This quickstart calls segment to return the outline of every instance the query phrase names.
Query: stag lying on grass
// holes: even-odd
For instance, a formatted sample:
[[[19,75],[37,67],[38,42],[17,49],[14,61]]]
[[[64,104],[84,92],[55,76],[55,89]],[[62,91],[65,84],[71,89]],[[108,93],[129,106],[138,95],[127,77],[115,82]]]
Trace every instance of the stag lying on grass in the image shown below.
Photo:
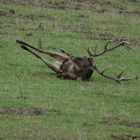
[[[88,48],[87,53],[88,51],[88,56],[78,57],[71,54],[62,49],[61,50],[62,53],[58,53],[53,51],[46,50],[46,51],[41,48],[37,48],[30,45],[22,41],[18,40],[15,41],[22,46],[20,47],[34,55],[46,64],[49,68],[53,70],[57,76],[57,77],[67,79],[76,80],[79,78],[81,78],[83,80],[90,80],[94,70],[98,73],[104,77],[115,81],[119,83],[121,83],[121,81],[126,81],[134,79],[137,79],[137,77],[129,78],[122,77],[123,71],[116,76],[114,77],[109,76],[105,74],[105,72],[109,67],[106,68],[102,71],[99,70],[96,65],[94,61],[94,58],[102,55],[106,53],[122,46],[127,49],[132,49],[128,47],[128,42],[124,41],[120,42],[119,44],[114,47],[110,48],[108,48],[109,43],[113,42],[111,41],[110,41],[105,45],[104,49],[101,53],[97,54],[96,54],[95,50],[94,52],[91,52]],[[56,59],[56,62],[52,63],[46,60],[42,57],[35,53],[33,50],[37,51],[37,52],[46,54]]]

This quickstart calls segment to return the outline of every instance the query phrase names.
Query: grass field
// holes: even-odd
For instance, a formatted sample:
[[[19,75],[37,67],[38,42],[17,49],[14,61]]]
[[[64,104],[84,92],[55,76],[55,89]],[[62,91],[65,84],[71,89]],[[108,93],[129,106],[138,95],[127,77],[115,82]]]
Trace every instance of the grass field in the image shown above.
[[[82,56],[87,54],[87,48],[95,49],[95,46],[100,53],[106,42],[111,39],[118,41],[125,40],[130,42],[130,46],[135,51],[128,52],[122,48],[118,49],[100,57],[96,61],[97,65],[102,69],[111,64],[112,66],[107,73],[111,75],[115,75],[125,68],[125,76],[140,76],[140,2],[132,0],[78,0],[52,0],[42,0],[38,1],[30,0],[0,0],[0,140],[135,140],[140,140],[140,79],[136,80],[124,82],[120,85],[110,80],[106,79],[95,73],[89,82],[63,80],[57,78],[51,74],[51,70],[33,56],[22,50],[16,42],[16,39],[23,40],[37,47],[39,46],[40,38],[42,43],[42,47],[49,50],[59,51],[62,48],[76,55]],[[51,61],[51,57],[43,56]]]

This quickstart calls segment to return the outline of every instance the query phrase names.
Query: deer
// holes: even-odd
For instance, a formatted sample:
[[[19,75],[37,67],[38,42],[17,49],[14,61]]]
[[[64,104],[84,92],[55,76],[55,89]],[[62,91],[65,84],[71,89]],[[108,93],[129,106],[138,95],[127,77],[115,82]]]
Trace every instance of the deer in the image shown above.
[[[72,80],[76,80],[80,79],[84,81],[88,81],[90,80],[92,76],[94,71],[95,71],[102,76],[108,79],[115,81],[120,84],[121,84],[122,81],[126,81],[136,79],[138,79],[138,77],[133,77],[127,78],[123,76],[124,70],[120,72],[117,76],[110,76],[104,73],[108,70],[109,66],[104,69],[105,70],[100,70],[97,66],[95,62],[95,58],[103,55],[118,48],[122,46],[123,47],[128,50],[132,50],[133,49],[128,46],[129,44],[130,43],[126,41],[122,41],[120,42],[116,45],[112,47],[108,47],[108,46],[111,42],[115,42],[112,40],[108,41],[105,45],[103,51],[99,53],[96,53],[96,51],[91,51],[88,47],[87,51],[88,55],[86,56],[81,56],[83,57],[76,56],[68,52],[64,49],[62,49],[61,48],[60,53],[53,51],[49,50],[45,50],[42,48],[38,48],[31,45],[25,42],[20,40],[16,40],[16,41],[20,46],[23,49],[27,51],[32,54],[39,59],[49,67],[54,73],[58,78],[60,78]],[[36,53],[42,53],[52,57],[57,61],[54,62],[50,62],[38,54]]]

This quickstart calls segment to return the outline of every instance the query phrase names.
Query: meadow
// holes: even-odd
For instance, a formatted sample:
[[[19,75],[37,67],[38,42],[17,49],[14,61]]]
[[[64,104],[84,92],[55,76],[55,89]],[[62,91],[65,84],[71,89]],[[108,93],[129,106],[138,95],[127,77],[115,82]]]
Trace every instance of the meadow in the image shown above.
[[[129,46],[134,50],[129,52],[122,48],[120,48],[95,59],[96,63],[101,70],[109,65],[113,65],[106,73],[112,75],[118,74],[121,70],[125,70],[125,77],[137,76],[140,77],[140,4],[139,0],[77,0],[42,0],[38,1],[30,0],[0,0],[0,140],[88,140],[140,140],[140,79],[119,83],[106,79],[95,72],[89,82],[82,81],[80,80],[76,81],[60,79],[53,75],[51,70],[36,58],[20,48],[15,39],[22,40],[37,47],[42,47],[47,50],[51,50],[59,52],[61,47],[73,54],[80,56],[87,55],[87,48],[93,49],[96,48],[97,52],[101,51],[108,40],[115,40],[114,44],[123,40],[130,42]],[[43,55],[48,60],[52,61],[51,57]]]

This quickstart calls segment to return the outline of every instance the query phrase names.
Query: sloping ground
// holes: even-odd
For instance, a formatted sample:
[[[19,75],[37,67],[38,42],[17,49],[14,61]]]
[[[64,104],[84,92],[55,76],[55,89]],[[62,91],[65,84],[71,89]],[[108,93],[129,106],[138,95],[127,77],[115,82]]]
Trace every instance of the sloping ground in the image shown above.
[[[132,8],[125,3],[118,2],[114,1],[108,1],[110,0],[102,1],[97,0],[91,1],[61,1],[58,0],[54,1],[35,1],[37,2],[30,0],[31,1],[24,0],[18,1],[20,0],[4,0],[6,1],[1,1],[1,3],[12,5],[19,5],[33,7],[31,6],[36,7],[51,8],[63,10],[85,10],[100,13],[107,13],[114,12],[117,14],[125,16],[133,16],[137,18],[135,19],[139,18],[140,14],[139,6],[140,5],[139,1],[137,2],[132,1],[128,2],[131,5],[133,5]],[[63,24],[54,22],[42,23],[42,22],[37,26],[44,29],[54,29],[66,32],[72,32],[83,33],[87,39],[104,40],[108,40],[112,39],[117,41],[126,40],[130,42],[134,45],[140,45],[140,40],[139,36],[136,38],[131,38],[123,36],[116,35],[110,31],[107,30],[102,32],[92,31],[90,27],[88,30],[87,25],[74,26],[70,24]],[[11,17],[16,17],[29,19],[33,19],[48,20],[57,20],[57,18],[46,14],[44,15],[36,15],[32,13],[28,15],[24,15],[20,13],[19,13],[12,8],[11,10],[11,8],[7,11],[0,11],[0,15],[2,16]],[[89,17],[82,14],[78,16],[79,20],[83,19],[85,23],[85,19]],[[108,23],[104,21],[99,21],[100,23],[104,24],[103,26]],[[119,21],[114,21],[116,22],[114,23],[119,22],[120,25],[123,24],[120,19]],[[6,27],[5,23],[1,23],[1,27]],[[109,21],[112,22],[113,25],[113,21]],[[135,7],[133,6],[136,5]]]
[[[140,81],[131,81],[119,85],[100,76],[95,73],[90,82],[72,81],[68,81],[56,78],[49,69],[29,54],[19,48],[14,40],[19,39],[26,41],[35,46],[57,51],[63,48],[76,55],[85,55],[87,48],[95,49],[102,52],[104,44],[112,38],[117,43],[123,40],[128,41],[133,50],[129,53],[121,48],[96,60],[97,64],[102,69],[108,65],[112,64],[112,68],[107,73],[113,76],[124,68],[126,73],[125,76],[137,75],[139,77],[140,64],[139,66],[140,52],[140,1],[138,0],[62,0],[0,0],[0,140],[17,140],[21,139],[32,140],[91,140],[139,140],[140,120],[139,118],[140,114],[140,93]],[[44,56],[49,60],[51,61],[50,57]]]
[[[44,0],[37,1],[31,0],[1,0],[0,2],[4,4],[20,5],[25,6],[40,7],[47,8],[51,8],[63,10],[69,9],[74,10],[88,10],[101,13],[106,12],[116,11],[117,12],[123,14],[131,14],[140,15],[140,11],[138,7],[137,8],[132,6],[128,6],[128,2],[131,5],[135,4],[135,5],[140,5],[140,1],[138,1],[126,0],[126,2],[122,0],[122,2],[120,1],[118,2],[114,0],[103,0],[105,1],[99,0],[85,0],[87,1],[79,0],[67,0],[69,1],[61,0],[52,0],[54,1]]]

